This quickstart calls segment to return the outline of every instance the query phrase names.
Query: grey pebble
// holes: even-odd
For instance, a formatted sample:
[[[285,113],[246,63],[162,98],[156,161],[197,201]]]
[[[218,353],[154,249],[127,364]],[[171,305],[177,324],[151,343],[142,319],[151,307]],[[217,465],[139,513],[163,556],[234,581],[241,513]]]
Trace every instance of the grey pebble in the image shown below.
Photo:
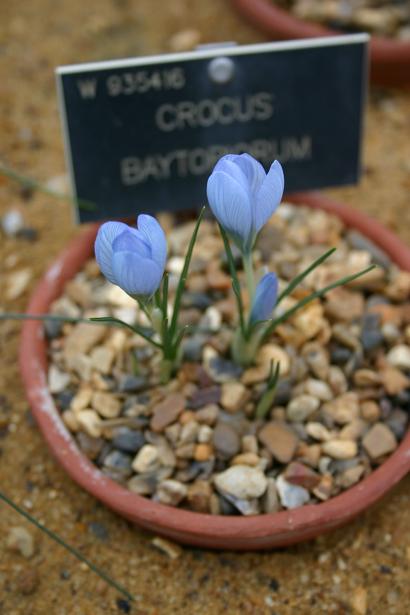
[[[204,346],[206,342],[206,337],[201,335],[194,335],[185,339],[182,345],[182,349],[183,355],[184,360],[191,362],[197,362],[201,361],[202,357],[202,351]]]
[[[131,475],[132,471],[131,465],[132,463],[132,457],[121,452],[117,450],[112,450],[104,459],[103,465],[105,469],[112,471],[114,474],[118,474],[122,478],[126,478]]]
[[[212,298],[208,294],[204,293],[188,292],[184,292],[182,299],[182,307],[186,308],[190,308],[192,307],[197,308],[201,310],[204,310],[210,306],[213,302]]]
[[[119,383],[119,392],[125,392],[129,393],[134,392],[138,392],[146,388],[148,384],[148,380],[145,376],[141,375],[126,375]]]
[[[139,451],[141,447],[145,444],[145,439],[143,433],[140,431],[130,429],[126,427],[119,428],[112,441],[112,445],[117,449],[123,452],[133,454]]]
[[[213,443],[217,456],[222,459],[229,459],[234,456],[239,452],[241,445],[241,441],[238,432],[231,426],[223,422],[219,422],[214,429],[213,438]]]
[[[109,539],[109,533],[106,527],[102,524],[98,522],[93,521],[89,523],[88,524],[88,528],[94,536],[95,536],[99,539],[105,542]]]
[[[44,329],[47,339],[54,339],[62,335],[62,331],[63,325],[63,321],[55,320],[44,320]]]
[[[384,268],[390,267],[391,261],[387,254],[379,248],[369,239],[365,237],[357,231],[353,230],[346,233],[346,238],[351,247],[357,250],[363,250],[369,252],[371,256],[374,263],[379,265]]]
[[[238,380],[243,373],[243,369],[238,365],[228,360],[216,357],[209,361],[208,371],[215,382],[221,383],[226,382],[230,380]]]

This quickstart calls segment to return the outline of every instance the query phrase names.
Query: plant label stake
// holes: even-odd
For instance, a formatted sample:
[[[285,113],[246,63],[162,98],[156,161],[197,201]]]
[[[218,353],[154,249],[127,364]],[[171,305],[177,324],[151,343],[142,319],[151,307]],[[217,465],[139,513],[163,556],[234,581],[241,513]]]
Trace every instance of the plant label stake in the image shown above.
[[[57,68],[57,80],[67,159],[75,200],[96,203],[96,208],[77,208],[79,222],[134,215],[139,212],[190,209],[204,203],[206,179],[218,159],[226,153],[248,152],[267,166],[276,157],[284,165],[288,192],[355,183],[359,179],[362,125],[367,81],[367,34],[241,46],[206,46],[193,52],[65,66]]]

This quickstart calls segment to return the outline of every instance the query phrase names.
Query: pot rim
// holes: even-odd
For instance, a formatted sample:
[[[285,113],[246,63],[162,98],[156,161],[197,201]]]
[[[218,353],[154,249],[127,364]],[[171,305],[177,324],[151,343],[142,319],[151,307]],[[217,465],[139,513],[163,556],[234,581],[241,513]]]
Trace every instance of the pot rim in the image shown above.
[[[356,485],[325,502],[307,505],[295,509],[248,517],[213,515],[183,510],[158,503],[130,491],[106,476],[81,452],[62,420],[47,386],[47,352],[42,321],[25,321],[22,329],[19,359],[24,386],[36,420],[53,454],[73,480],[109,507],[128,519],[147,529],[181,542],[201,546],[242,550],[267,548],[292,544],[321,534],[345,523],[377,501],[399,481],[410,469],[410,429],[394,453],[378,468]],[[93,242],[100,224],[92,224],[76,237],[47,271],[33,292],[27,309],[28,313],[39,314],[47,312],[50,303],[60,295],[66,281],[75,275],[92,253]],[[301,193],[288,196],[283,200],[336,214],[348,226],[356,228],[376,243],[402,268],[410,271],[410,249],[401,242],[395,234],[367,216],[317,193]]]
[[[302,38],[311,38],[327,36],[344,35],[344,32],[321,25],[312,21],[304,20],[295,16],[290,12],[282,8],[275,6],[271,0],[232,0],[235,7],[258,28],[266,33],[283,39]],[[376,35],[371,35],[370,42],[370,54],[372,66],[372,76],[376,82],[382,85],[410,85],[409,73],[410,69],[410,42],[392,39]],[[394,72],[395,68],[399,71],[395,76]],[[394,73],[388,73],[389,69]]]

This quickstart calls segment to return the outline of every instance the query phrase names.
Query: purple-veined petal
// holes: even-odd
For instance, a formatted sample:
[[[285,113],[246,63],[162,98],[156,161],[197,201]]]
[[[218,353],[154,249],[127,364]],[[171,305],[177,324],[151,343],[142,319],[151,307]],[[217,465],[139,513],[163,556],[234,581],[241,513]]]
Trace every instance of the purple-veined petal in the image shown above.
[[[142,258],[151,258],[151,249],[149,244],[136,232],[131,228],[127,228],[124,232],[119,235],[114,241],[112,246],[114,255],[118,252],[125,252],[123,251],[131,252]]]
[[[127,225],[121,222],[110,221],[103,224],[98,231],[95,243],[95,256],[98,264],[103,274],[110,282],[116,284],[112,268],[112,264],[113,250],[112,245],[114,240],[122,233],[129,228]]]
[[[240,239],[244,244],[249,242],[252,231],[252,211],[248,193],[238,181],[228,175],[224,172],[214,171],[208,179],[207,188],[207,195],[209,204],[216,218],[223,228],[234,237]]]
[[[259,232],[263,225],[267,222],[278,206],[282,198],[284,187],[284,177],[282,168],[279,162],[275,160],[271,166],[270,169],[258,191],[256,198],[255,206],[253,212],[254,217],[253,222],[255,233]]]
[[[257,286],[250,316],[250,322],[254,323],[268,320],[271,316],[276,303],[278,288],[278,281],[277,276],[273,273],[267,273],[262,277]]]
[[[164,269],[167,255],[167,246],[165,234],[159,222],[152,216],[145,214],[138,215],[137,221],[138,229],[144,236],[151,249],[151,256],[161,269]]]
[[[148,258],[143,258],[134,252],[124,251],[120,251],[113,254],[113,270],[116,282],[124,291],[131,295],[151,297],[158,288],[162,280],[163,272],[156,262]]]

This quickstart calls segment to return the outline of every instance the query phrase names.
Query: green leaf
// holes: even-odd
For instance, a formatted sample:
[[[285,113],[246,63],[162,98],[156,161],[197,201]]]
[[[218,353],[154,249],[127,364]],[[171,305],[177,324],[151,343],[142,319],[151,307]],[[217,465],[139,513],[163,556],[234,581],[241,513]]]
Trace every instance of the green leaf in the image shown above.
[[[82,318],[70,317],[60,315],[48,314],[35,314],[19,313],[5,312],[0,314],[0,320],[14,320],[18,321],[31,320],[47,321],[47,320],[59,322],[80,323],[87,323],[92,324],[89,319]]]
[[[189,324],[190,325],[186,325],[179,331],[175,344],[174,343],[175,348],[179,348],[178,347],[181,342],[183,338],[187,333],[193,329],[193,326]]]
[[[162,345],[155,341],[145,332],[143,328],[136,325],[131,325],[119,319],[112,317],[94,317],[89,319],[89,321],[94,322],[98,322],[107,324],[111,323],[112,325],[129,329],[140,336],[154,346],[158,348],[162,349]]]
[[[202,221],[205,210],[205,207],[203,207],[198,217],[193,234],[191,238],[185,258],[184,265],[180,276],[175,295],[173,311],[169,332],[169,339],[171,343],[175,336],[176,332],[180,307],[184,290],[194,247],[197,237],[200,225]]]
[[[149,321],[151,321],[151,316],[146,304],[141,298],[137,297],[136,296],[136,300],[140,308],[146,316]]]
[[[326,293],[333,289],[351,282],[376,268],[376,265],[371,265],[368,267],[355,274],[350,275],[336,281],[323,288],[316,291],[301,300],[295,305],[277,318],[271,321],[264,334],[265,337],[271,334],[277,326],[289,318],[300,309],[302,308],[312,301],[318,298],[322,298]]]
[[[80,561],[84,562],[90,569],[118,591],[125,595],[129,600],[134,601],[133,595],[101,569],[94,564],[89,560],[79,551],[69,544],[59,535],[49,529],[8,497],[4,493],[0,492],[0,499],[9,505],[16,512],[68,551]]]
[[[238,309],[240,325],[241,331],[243,336],[246,337],[246,331],[244,317],[244,311],[239,281],[235,265],[234,260],[228,237],[223,227],[219,223],[219,229],[223,240],[225,251],[227,256],[228,264],[229,269],[232,280],[232,286],[236,299]]]
[[[165,273],[163,280],[163,290],[162,307],[162,311],[165,319],[166,315],[167,317],[168,307],[168,301],[169,279],[169,274]]]
[[[336,251],[336,247],[333,247],[321,256],[316,260],[307,268],[292,280],[286,288],[282,292],[279,296],[276,303],[276,307],[280,304],[283,299],[292,293],[292,292],[309,274],[326,260]]]
[[[23,186],[30,189],[37,190],[54,198],[62,200],[67,200],[77,205],[80,209],[93,211],[97,209],[97,205],[91,201],[79,199],[67,194],[59,193],[50,189],[40,182],[22,174],[11,168],[3,164],[0,164],[0,175],[3,175]]]
[[[158,288],[154,295],[155,306],[162,310],[162,301],[160,291]]]
[[[83,323],[92,325],[95,324],[102,323],[107,326],[122,327],[127,328],[144,338],[147,341],[158,348],[162,348],[161,344],[156,342],[140,327],[131,325],[119,319],[112,317],[107,317],[77,318],[58,315],[44,314],[46,315],[34,314],[10,313],[0,313],[0,321],[3,320],[27,320],[54,321],[74,323]]]
[[[279,379],[280,369],[280,362],[277,362],[275,368],[272,360],[271,365],[270,374],[266,390],[259,401],[256,411],[256,418],[264,418],[271,408],[274,401],[277,383]]]

